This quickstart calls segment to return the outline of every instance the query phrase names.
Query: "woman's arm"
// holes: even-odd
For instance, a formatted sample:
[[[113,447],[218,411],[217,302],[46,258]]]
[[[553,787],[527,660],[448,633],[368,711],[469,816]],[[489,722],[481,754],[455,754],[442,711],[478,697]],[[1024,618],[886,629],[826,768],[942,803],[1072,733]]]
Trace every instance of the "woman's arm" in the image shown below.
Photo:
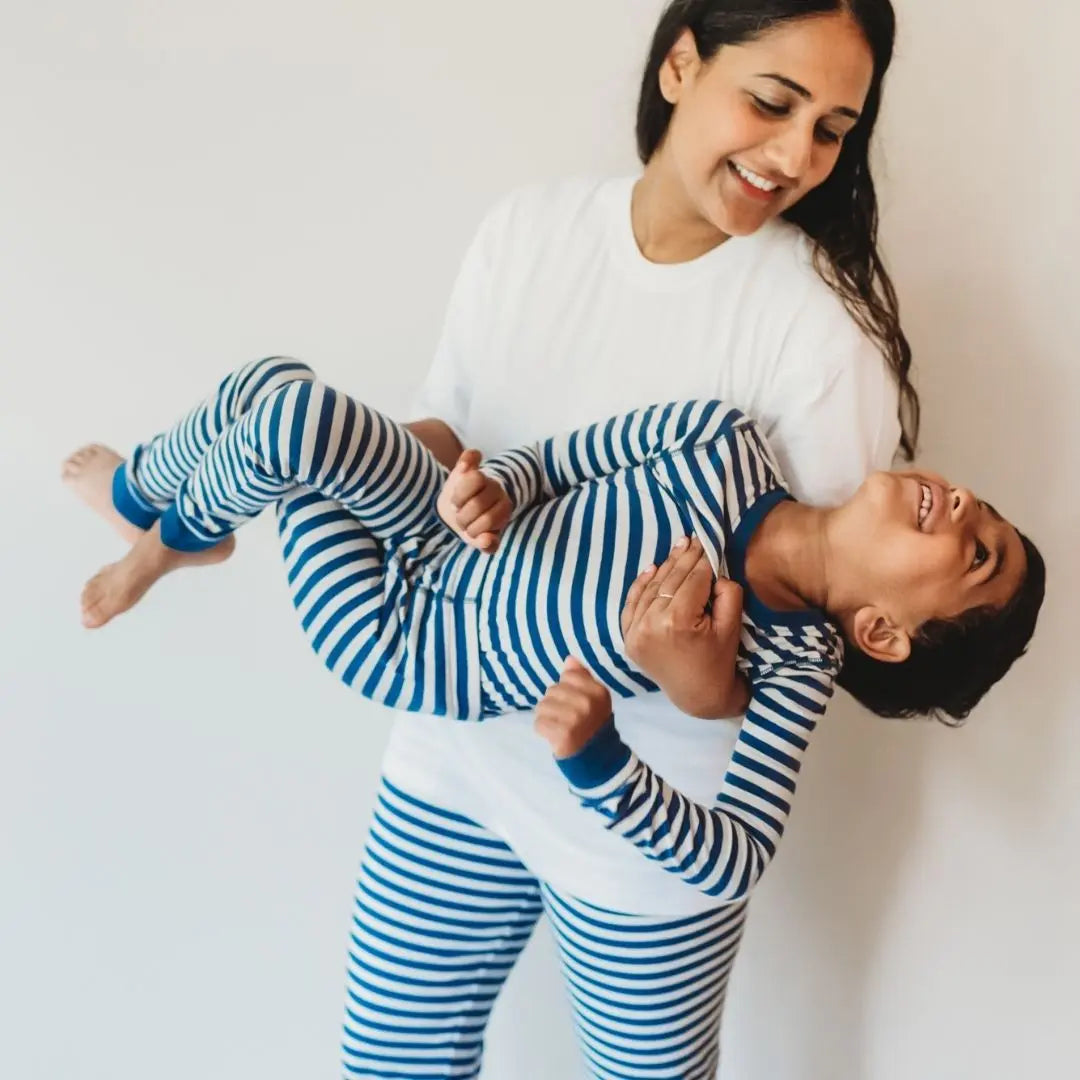
[[[450,426],[445,422],[436,418],[425,418],[408,423],[404,426],[415,435],[443,466],[449,469],[453,468],[464,449],[458,437]]]

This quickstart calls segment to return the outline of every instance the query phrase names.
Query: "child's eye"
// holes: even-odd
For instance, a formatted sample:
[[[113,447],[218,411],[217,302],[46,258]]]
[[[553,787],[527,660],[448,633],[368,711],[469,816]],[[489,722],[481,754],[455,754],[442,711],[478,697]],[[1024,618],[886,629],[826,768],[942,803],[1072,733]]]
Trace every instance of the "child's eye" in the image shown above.
[[[989,551],[981,541],[976,539],[975,556],[970,570],[976,570],[986,563],[989,557]]]

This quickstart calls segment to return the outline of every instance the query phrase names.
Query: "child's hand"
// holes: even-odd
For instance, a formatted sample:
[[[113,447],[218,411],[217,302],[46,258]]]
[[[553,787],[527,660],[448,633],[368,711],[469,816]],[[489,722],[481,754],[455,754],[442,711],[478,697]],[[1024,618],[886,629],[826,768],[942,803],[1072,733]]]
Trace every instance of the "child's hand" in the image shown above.
[[[548,741],[556,758],[566,758],[578,753],[612,716],[612,703],[609,691],[600,683],[572,656],[565,661],[560,681],[549,689],[537,707],[534,727],[537,732]]]
[[[482,458],[479,451],[470,449],[463,452],[449,475],[437,500],[436,509],[443,522],[468,544],[489,554],[497,549],[500,533],[510,519],[512,506],[501,484],[478,469]]]

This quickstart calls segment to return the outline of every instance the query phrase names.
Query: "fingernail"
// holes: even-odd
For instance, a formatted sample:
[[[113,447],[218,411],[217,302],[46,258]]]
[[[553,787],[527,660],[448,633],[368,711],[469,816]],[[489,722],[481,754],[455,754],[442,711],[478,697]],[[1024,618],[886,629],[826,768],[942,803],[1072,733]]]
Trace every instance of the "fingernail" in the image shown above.
[[[642,576],[646,576],[655,573],[657,568],[655,564],[651,564],[646,567],[642,573]]]
[[[690,542],[688,537],[683,536],[676,545],[676,550],[684,550]]]

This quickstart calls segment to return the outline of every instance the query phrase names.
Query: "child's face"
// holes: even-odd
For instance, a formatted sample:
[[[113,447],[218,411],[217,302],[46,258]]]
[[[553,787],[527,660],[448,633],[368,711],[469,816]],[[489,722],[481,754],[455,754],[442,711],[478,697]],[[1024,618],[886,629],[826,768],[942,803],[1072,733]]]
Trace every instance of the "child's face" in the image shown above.
[[[954,618],[972,607],[1003,607],[1022,583],[1026,570],[1026,556],[1017,530],[987,504],[977,499],[968,489],[952,486],[944,478],[929,472],[885,472],[872,474],[837,516],[844,552],[852,552],[859,576],[857,590],[865,603],[881,609],[900,628],[912,636],[926,620]]]

